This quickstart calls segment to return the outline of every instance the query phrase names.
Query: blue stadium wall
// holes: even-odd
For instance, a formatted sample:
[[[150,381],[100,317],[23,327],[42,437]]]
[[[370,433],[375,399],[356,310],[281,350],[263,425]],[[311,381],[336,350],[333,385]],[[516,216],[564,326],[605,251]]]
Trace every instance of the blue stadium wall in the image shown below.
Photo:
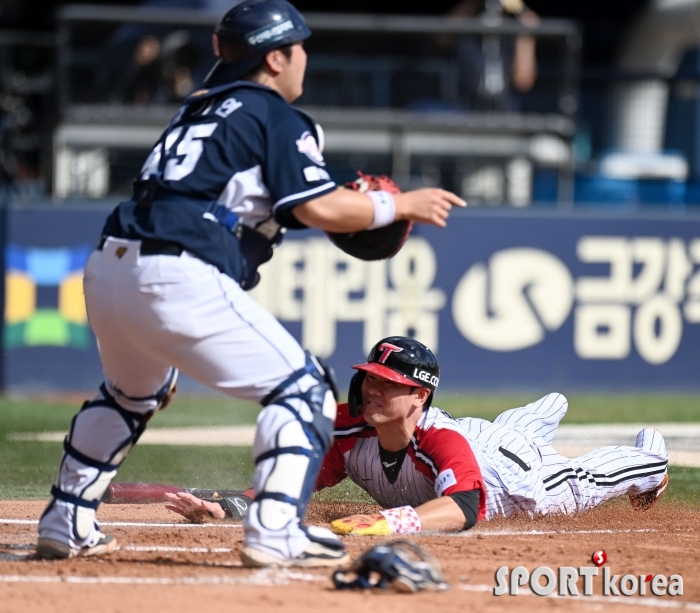
[[[411,334],[436,349],[442,368],[441,388],[457,390],[661,390],[698,390],[700,378],[700,217],[663,215],[494,211],[474,209],[452,217],[448,230],[418,227],[401,253],[391,261],[368,264],[347,257],[316,231],[290,232],[272,260],[261,269],[263,280],[253,293],[302,344],[331,362],[343,384],[350,380],[350,365],[362,361],[372,343],[388,334]],[[8,216],[3,375],[8,391],[92,390],[102,379],[96,343],[89,329],[82,296],[82,270],[97,239],[107,211],[54,209],[11,210]]]

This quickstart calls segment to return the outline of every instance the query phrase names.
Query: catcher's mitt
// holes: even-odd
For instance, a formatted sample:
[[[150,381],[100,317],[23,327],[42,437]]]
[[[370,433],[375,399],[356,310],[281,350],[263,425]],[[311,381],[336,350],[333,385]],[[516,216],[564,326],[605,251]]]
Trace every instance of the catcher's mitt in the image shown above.
[[[394,540],[378,545],[367,551],[350,565],[347,570],[336,571],[333,576],[334,586],[339,589],[355,588],[364,589],[375,588],[384,589],[391,588],[397,591],[411,593],[426,589],[441,591],[449,588],[442,575],[437,562],[431,554],[412,541],[404,540]],[[346,574],[355,574],[355,579],[348,578]]]
[[[337,233],[327,232],[330,239],[336,246],[346,253],[361,260],[370,261],[385,259],[392,257],[401,249],[407,239],[412,227],[412,221],[396,221],[389,225],[371,230],[364,230],[352,233]],[[385,176],[376,177],[358,171],[358,179],[345,185],[346,188],[364,193],[370,191],[384,191],[392,193],[400,193],[400,189],[392,180]]]

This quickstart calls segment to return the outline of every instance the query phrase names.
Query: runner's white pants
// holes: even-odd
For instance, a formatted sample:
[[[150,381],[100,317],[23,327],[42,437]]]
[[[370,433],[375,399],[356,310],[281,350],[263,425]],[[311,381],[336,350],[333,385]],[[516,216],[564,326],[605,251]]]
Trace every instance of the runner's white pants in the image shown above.
[[[107,387],[122,408],[144,415],[157,408],[157,400],[149,399],[162,387],[175,367],[201,383],[232,396],[258,402],[307,362],[303,350],[277,320],[243,291],[237,283],[214,267],[185,252],[180,256],[139,256],[139,241],[127,241],[109,238],[101,250],[93,252],[86,266],[84,285],[89,322],[97,338]],[[117,411],[105,409],[90,414],[95,417],[79,420],[81,425],[72,432],[72,442],[93,460],[111,462],[115,445],[129,433]],[[297,519],[281,530],[271,531],[262,527],[251,512],[255,526],[246,525],[246,544],[257,544],[282,557],[298,555],[309,542]],[[73,529],[75,506],[58,499],[39,524],[40,536],[67,542],[75,548],[93,545],[100,537],[97,525],[83,538],[76,538]],[[58,481],[78,493],[94,477],[95,470],[66,455],[61,464]],[[266,424],[281,428],[292,415],[278,406],[276,411],[268,406]],[[275,432],[265,432],[261,439],[275,439]]]
[[[650,428],[639,431],[635,447],[617,446],[600,448],[574,459],[570,459],[558,453],[552,446],[558,424],[566,413],[568,406],[566,398],[554,392],[526,406],[503,412],[491,422],[476,418],[464,418],[459,420],[462,430],[471,442],[484,479],[487,493],[486,510],[487,519],[521,513],[532,515],[554,513],[571,513],[592,508],[614,498],[630,493],[636,494],[648,491],[658,486],[666,473],[668,460],[664,440],[659,432]]]

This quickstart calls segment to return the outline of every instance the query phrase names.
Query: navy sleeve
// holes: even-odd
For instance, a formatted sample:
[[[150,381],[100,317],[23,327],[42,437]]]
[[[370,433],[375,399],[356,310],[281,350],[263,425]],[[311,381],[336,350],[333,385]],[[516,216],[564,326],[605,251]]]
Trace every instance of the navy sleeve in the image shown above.
[[[337,186],[325,169],[326,165],[317,143],[315,127],[308,118],[290,107],[283,109],[275,109],[281,116],[283,110],[284,115],[269,123],[266,159],[263,171],[273,206],[273,212],[277,221],[286,227],[297,228],[303,227],[290,212],[296,206],[335,190]]]

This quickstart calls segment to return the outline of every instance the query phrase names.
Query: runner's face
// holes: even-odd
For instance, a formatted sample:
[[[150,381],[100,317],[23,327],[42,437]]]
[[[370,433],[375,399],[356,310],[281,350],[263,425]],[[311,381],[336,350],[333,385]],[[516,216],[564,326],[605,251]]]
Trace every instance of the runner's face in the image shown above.
[[[368,372],[364,379],[361,390],[363,402],[363,414],[366,421],[371,425],[380,425],[392,422],[401,422],[406,420],[415,408],[422,408],[423,401],[427,398],[429,393],[427,389],[397,383]]]

